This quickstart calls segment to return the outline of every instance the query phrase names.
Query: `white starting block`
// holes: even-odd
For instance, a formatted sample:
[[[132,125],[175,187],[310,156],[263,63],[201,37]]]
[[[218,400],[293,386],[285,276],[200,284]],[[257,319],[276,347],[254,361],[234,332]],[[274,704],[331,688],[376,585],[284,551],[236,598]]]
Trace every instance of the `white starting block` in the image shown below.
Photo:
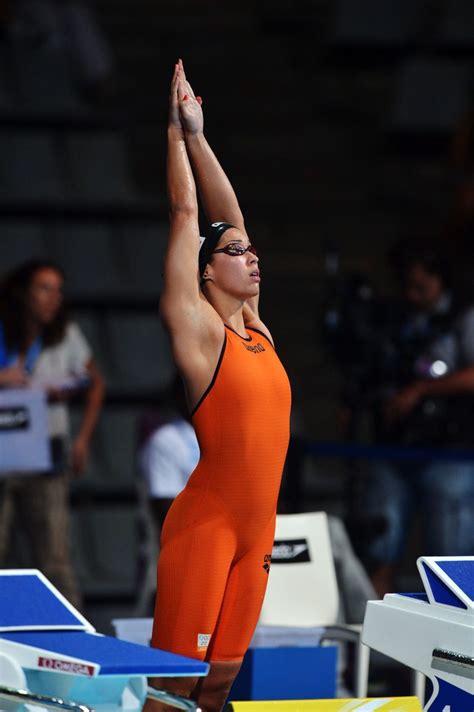
[[[179,709],[196,710],[195,702],[147,686],[147,677],[206,676],[209,666],[200,661],[98,634],[91,625],[38,570],[0,570],[0,710],[12,712],[58,709],[80,712],[137,712],[141,710],[146,697],[150,696]]]
[[[433,692],[424,709],[428,712],[474,712],[474,557],[420,557],[417,564],[425,589],[426,594],[387,594],[382,601],[370,601],[367,606],[363,630],[363,643],[422,673],[432,680]]]

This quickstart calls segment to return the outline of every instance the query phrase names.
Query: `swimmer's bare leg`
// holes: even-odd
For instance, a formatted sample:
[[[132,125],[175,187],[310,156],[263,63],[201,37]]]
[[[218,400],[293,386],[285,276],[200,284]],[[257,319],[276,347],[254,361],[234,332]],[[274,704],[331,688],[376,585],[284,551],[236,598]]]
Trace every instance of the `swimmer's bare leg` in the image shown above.
[[[191,696],[197,703],[200,708],[205,712],[221,712],[224,706],[233,683],[241,667],[242,660],[236,661],[227,661],[223,662],[217,661],[210,661],[210,669],[207,676],[199,679],[195,689]]]

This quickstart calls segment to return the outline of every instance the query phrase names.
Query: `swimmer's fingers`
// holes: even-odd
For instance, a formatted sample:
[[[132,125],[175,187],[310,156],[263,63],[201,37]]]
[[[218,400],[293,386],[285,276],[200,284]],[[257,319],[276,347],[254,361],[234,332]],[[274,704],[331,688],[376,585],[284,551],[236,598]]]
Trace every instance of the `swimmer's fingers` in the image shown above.
[[[189,82],[186,80],[185,84],[189,94],[193,99],[196,98],[193,90]]]
[[[175,100],[176,98],[177,89],[179,80],[179,68],[178,64],[174,64],[174,70],[171,82],[170,89],[170,101]]]
[[[179,59],[179,67],[181,75],[183,81],[187,83],[191,92],[192,92],[192,89],[187,79],[184,67],[184,63],[183,63],[182,59]],[[192,95],[194,99],[194,94],[192,94]]]
[[[202,97],[200,96],[195,96],[193,91],[188,82],[185,82],[183,86],[185,87],[185,95],[187,99],[197,102],[201,107],[203,103]]]
[[[182,128],[180,119],[179,114],[178,95],[179,79],[179,65],[176,63],[171,83],[170,91],[169,104],[169,123],[174,126],[178,128]]]
[[[184,65],[181,59],[179,61],[180,73],[183,80],[187,95],[194,99],[195,98],[196,98],[194,91],[191,85],[186,76],[185,70],[184,69]]]

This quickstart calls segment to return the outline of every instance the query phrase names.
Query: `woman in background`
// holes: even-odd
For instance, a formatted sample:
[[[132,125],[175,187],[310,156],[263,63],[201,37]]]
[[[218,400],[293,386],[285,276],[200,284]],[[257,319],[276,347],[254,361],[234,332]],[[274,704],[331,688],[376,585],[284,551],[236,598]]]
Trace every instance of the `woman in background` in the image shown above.
[[[74,606],[81,607],[81,598],[77,581],[70,559],[69,544],[69,481],[71,472],[77,476],[83,472],[87,461],[90,440],[101,409],[104,393],[103,379],[93,359],[91,350],[79,327],[68,319],[63,298],[64,274],[58,266],[50,262],[32,261],[23,264],[6,276],[0,288],[0,388],[39,387],[48,391],[48,427],[52,445],[54,470],[50,473],[6,478],[0,491],[0,567],[9,556],[10,535],[13,529],[22,529],[27,536],[32,556],[32,565],[40,569]],[[68,395],[79,388],[86,388],[86,403],[79,430],[71,443],[69,417],[66,402]]]

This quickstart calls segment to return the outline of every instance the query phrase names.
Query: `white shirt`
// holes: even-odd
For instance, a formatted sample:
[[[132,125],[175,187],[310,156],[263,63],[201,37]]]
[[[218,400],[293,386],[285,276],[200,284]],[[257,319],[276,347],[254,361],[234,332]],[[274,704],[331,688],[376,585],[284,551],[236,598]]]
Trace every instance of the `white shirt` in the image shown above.
[[[139,462],[147,482],[150,498],[174,498],[185,486],[190,475],[197,465],[200,455],[199,447],[194,429],[190,423],[182,418],[178,418],[157,429],[149,438],[139,453]]]
[[[76,323],[71,322],[67,325],[64,337],[58,344],[44,349],[41,353],[33,368],[32,379],[32,387],[58,387],[71,386],[74,381],[78,381],[86,375],[86,367],[91,358],[92,354],[90,347],[79,327]],[[60,436],[67,437],[70,432],[70,423],[67,405],[63,403],[53,403],[48,406],[48,426],[50,436]]]

